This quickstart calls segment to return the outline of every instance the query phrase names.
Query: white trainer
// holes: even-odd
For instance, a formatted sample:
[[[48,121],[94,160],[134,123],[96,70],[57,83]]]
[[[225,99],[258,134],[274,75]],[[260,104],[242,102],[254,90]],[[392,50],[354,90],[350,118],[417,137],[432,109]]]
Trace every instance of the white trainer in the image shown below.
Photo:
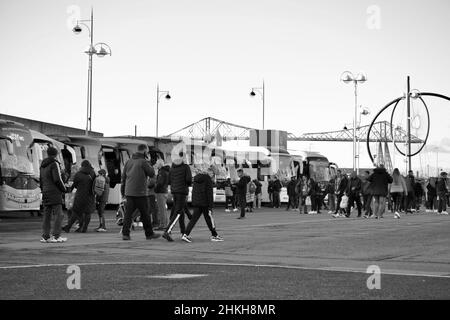
[[[397,212],[394,213],[394,218],[396,219],[400,219],[400,214]]]

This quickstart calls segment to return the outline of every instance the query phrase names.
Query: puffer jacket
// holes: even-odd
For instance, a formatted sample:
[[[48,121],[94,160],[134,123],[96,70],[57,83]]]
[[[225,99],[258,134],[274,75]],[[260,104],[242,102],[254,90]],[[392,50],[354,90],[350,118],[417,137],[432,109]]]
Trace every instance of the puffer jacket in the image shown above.
[[[66,191],[66,189],[63,182],[63,178],[60,167],[60,163],[54,158],[49,157],[43,160],[41,164],[40,171],[40,186],[42,193],[43,206],[58,205],[63,203],[63,195]]]
[[[237,184],[236,183],[237,189],[237,194],[241,197],[246,197],[247,191],[247,186],[251,179],[249,176],[245,175],[243,176],[242,176]]]
[[[79,171],[75,175],[72,186],[72,189],[77,189],[75,195],[74,202],[72,210],[78,214],[87,213],[91,213],[95,211],[95,195],[93,189],[93,184],[95,177],[95,170],[91,167],[81,167]]]
[[[200,173],[195,176],[193,180],[192,197],[192,205],[195,207],[206,207],[211,210],[213,207],[214,200],[213,197],[213,186],[212,181],[209,175],[205,173]]]
[[[154,169],[150,165],[148,161],[145,158],[144,154],[140,153],[134,153],[132,158],[127,161],[123,170],[121,182],[121,191],[122,195],[126,196],[139,197],[144,197],[148,195],[148,181],[147,177],[153,178],[155,175]]]
[[[192,174],[190,168],[187,164],[183,163],[182,159],[175,159],[169,172],[169,180],[168,184],[170,185],[171,193],[176,194],[188,195],[189,191],[189,188],[192,184]]]

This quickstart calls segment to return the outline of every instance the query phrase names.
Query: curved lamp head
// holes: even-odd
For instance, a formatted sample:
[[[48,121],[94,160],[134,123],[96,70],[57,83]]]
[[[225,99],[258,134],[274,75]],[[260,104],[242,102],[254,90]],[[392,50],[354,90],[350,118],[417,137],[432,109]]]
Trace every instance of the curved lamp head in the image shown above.
[[[356,77],[356,79],[355,80],[360,83],[363,83],[367,81],[367,76],[365,74],[361,73],[359,73]]]
[[[82,28],[77,24],[72,30],[75,34],[80,34],[82,32]]]
[[[365,108],[361,111],[361,114],[365,116],[365,115],[369,115],[370,114],[370,110],[369,110]]]
[[[419,98],[421,94],[419,90],[415,89],[413,90],[411,90],[410,93],[410,97],[414,99],[415,99]]]
[[[348,84],[354,81],[355,80],[353,74],[351,72],[347,71],[346,71],[343,73],[342,74],[340,78],[341,78],[340,80],[345,83]]]
[[[166,94],[165,99],[170,100],[171,98],[171,97],[168,92],[167,95]]]
[[[96,53],[99,58],[100,56],[100,58],[110,54],[104,47],[101,47],[99,51]]]
[[[254,97],[256,94],[253,89],[250,93],[250,96]]]

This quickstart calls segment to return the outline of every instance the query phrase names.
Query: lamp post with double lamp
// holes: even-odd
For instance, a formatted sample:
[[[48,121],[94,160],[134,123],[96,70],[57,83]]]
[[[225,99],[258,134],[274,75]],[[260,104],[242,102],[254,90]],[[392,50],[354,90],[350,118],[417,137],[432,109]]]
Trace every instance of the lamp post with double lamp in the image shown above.
[[[264,131],[265,127],[265,89],[264,80],[262,86],[263,87],[253,87],[250,93],[251,98],[252,97],[256,96],[256,92],[257,92],[261,95],[262,101],[262,128]]]
[[[161,91],[159,88],[159,82],[157,85],[157,101],[156,120],[156,137],[158,137],[159,119],[159,105],[161,97],[165,94],[165,99],[170,100],[171,98],[169,91]]]
[[[361,121],[362,116],[365,116],[370,114],[370,110],[361,106],[359,108],[361,109],[359,113],[359,118],[357,126],[358,133],[358,137],[359,137],[359,133],[361,126]],[[357,138],[357,152],[356,156],[357,160],[357,174],[359,174],[360,166],[360,140],[361,139]]]
[[[101,58],[107,55],[112,55],[111,48],[106,43],[100,42],[94,45],[93,36],[93,28],[94,22],[93,13],[93,9],[91,9],[91,16],[90,20],[78,20],[76,26],[71,30],[76,34],[80,34],[83,30],[81,26],[82,25],[88,29],[89,33],[90,43],[89,48],[84,52],[89,56],[88,77],[87,112],[87,116],[86,129],[85,134],[89,136],[89,133],[92,129],[92,58],[94,54]],[[85,23],[90,23],[90,27],[88,24]]]
[[[355,106],[353,122],[353,170],[354,172],[357,168],[357,156],[356,152],[357,148],[356,143],[357,145],[356,138],[356,126],[358,109],[357,90],[358,84],[361,83],[361,84],[367,81],[367,77],[363,73],[359,73],[355,77],[352,72],[346,71],[345,72],[341,74],[341,81],[342,81],[347,84],[353,83],[354,84]]]

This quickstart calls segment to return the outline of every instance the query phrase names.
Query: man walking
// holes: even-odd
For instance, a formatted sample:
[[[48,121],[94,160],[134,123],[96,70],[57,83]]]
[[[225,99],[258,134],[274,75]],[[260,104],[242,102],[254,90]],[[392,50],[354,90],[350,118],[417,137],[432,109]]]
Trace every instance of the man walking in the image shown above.
[[[447,182],[447,174],[446,172],[442,172],[438,181],[436,185],[438,204],[438,214],[448,215],[448,212],[446,211],[447,197],[448,191],[449,193]]]
[[[138,151],[132,155],[132,158],[128,160],[124,167],[121,182],[121,193],[123,198],[126,198],[125,213],[122,231],[123,240],[130,240],[130,230],[132,222],[132,216],[135,210],[138,209],[140,213],[140,220],[143,224],[145,235],[147,240],[158,238],[160,235],[154,233],[149,212],[149,205],[147,197],[148,177],[153,178],[155,174],[154,170],[146,159],[148,151],[147,145],[142,144],[138,146]]]
[[[357,209],[358,211],[358,216],[356,217],[360,218],[362,209],[361,198],[362,183],[360,178],[357,176],[356,171],[353,171],[351,177],[349,181],[347,190],[347,194],[349,198],[348,202],[347,209],[346,217],[349,218],[351,213],[351,209],[352,205],[354,208],[354,203],[356,202]]]
[[[280,200],[280,193],[283,186],[282,187],[281,181],[280,181],[278,176],[275,176],[275,179],[273,183],[273,202],[274,208],[280,208],[281,203]]]
[[[237,184],[237,194],[240,208],[241,212],[240,217],[237,218],[239,219],[244,219],[245,217],[246,205],[246,200],[247,186],[251,179],[249,176],[245,175],[242,169],[238,169],[237,173],[240,179],[238,183]]]
[[[415,195],[414,191],[415,179],[414,174],[412,170],[408,171],[408,175],[405,180],[407,188],[408,193],[406,197],[405,208],[405,213],[411,213],[415,211]]]
[[[63,202],[63,195],[66,191],[61,172],[60,165],[56,158],[58,154],[57,148],[49,147],[47,150],[48,157],[42,161],[40,169],[40,186],[42,193],[42,199],[44,208],[43,229],[43,233],[40,242],[45,243],[59,243],[67,241],[67,238],[61,238],[61,226],[63,218],[62,204]],[[51,229],[51,225],[52,215],[54,219],[53,230]],[[53,235],[51,237],[50,235],[51,230]]]
[[[158,208],[158,217],[159,225],[157,230],[163,230],[167,227],[168,223],[168,215],[167,211],[166,206],[168,195],[168,187],[170,166],[162,164],[160,168],[158,168],[158,172],[156,185],[155,189],[157,206]]]
[[[348,183],[348,180],[345,174],[343,176],[341,170],[337,170],[337,176],[335,182],[335,191],[337,198],[336,210],[335,211],[334,217],[340,217],[339,213],[342,209],[340,207],[341,201],[346,191]]]
[[[179,219],[180,231],[182,235],[185,233],[185,224],[184,219],[186,202],[189,191],[189,187],[192,183],[192,174],[189,166],[184,163],[184,152],[179,152],[179,158],[173,160],[172,168],[169,173],[169,179],[168,184],[170,185],[173,198],[173,205],[174,213],[171,217],[170,221],[162,237],[171,243],[173,240],[170,233]]]
[[[386,197],[388,194],[388,184],[392,183],[393,179],[387,172],[382,163],[379,167],[375,168],[373,174],[367,179],[371,184],[371,192],[373,197],[374,203],[374,207],[373,209],[376,220],[382,218],[385,210],[386,201]]]

